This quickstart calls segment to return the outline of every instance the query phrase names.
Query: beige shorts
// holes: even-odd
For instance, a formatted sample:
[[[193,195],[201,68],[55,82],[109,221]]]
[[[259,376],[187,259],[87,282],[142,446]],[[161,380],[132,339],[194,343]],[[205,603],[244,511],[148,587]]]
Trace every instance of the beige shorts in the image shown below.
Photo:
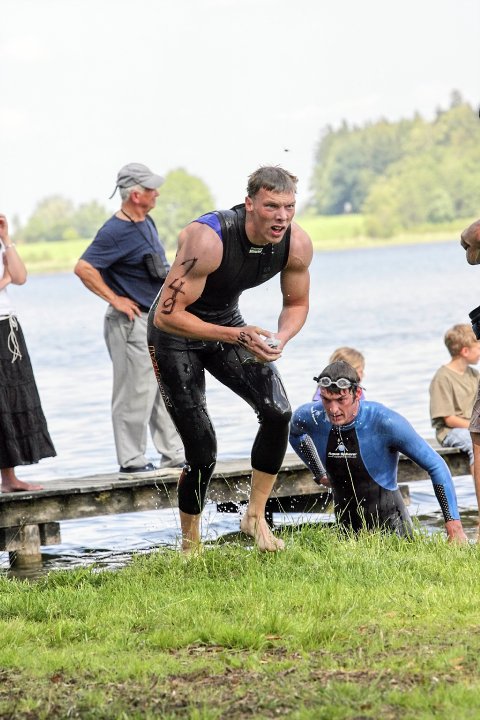
[[[480,385],[477,394],[477,395],[473,409],[469,428],[470,432],[480,433]]]

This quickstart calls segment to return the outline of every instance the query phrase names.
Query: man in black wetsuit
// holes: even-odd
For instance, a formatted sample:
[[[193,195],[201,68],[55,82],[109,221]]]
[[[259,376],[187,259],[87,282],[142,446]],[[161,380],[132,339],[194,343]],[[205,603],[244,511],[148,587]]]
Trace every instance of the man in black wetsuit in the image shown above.
[[[150,311],[148,341],[154,369],[164,400],[184,444],[186,464],[179,481],[178,491],[183,551],[188,552],[200,545],[200,520],[209,482],[214,470],[217,450],[215,432],[206,408],[205,391],[205,369],[240,396],[256,411],[260,426],[252,450],[252,485],[249,503],[241,522],[241,531],[254,538],[260,550],[273,552],[283,548],[283,542],[272,534],[264,518],[265,504],[271,492],[286,451],[291,410],[282,381],[273,362],[280,358],[284,346],[303,326],[308,313],[309,267],[312,257],[312,245],[309,236],[293,221],[297,178],[281,167],[260,167],[249,178],[245,203],[230,210],[208,213],[190,224],[180,233],[177,255],[160,294]],[[245,323],[238,309],[238,299],[244,290],[261,284],[279,273],[283,302],[276,333]]]

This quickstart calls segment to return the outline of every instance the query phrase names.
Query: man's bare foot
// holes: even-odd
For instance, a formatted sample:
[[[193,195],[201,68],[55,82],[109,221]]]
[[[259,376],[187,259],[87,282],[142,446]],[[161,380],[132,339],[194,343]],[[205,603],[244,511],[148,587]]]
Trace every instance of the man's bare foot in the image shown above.
[[[240,528],[242,532],[254,539],[259,550],[263,552],[275,552],[284,549],[285,546],[283,540],[275,537],[271,531],[264,517],[249,516],[245,514],[240,523]]]
[[[43,490],[43,486],[35,484],[22,481],[15,477],[15,478],[7,482],[8,483],[3,482],[1,486],[1,492],[4,493],[18,492],[37,491]]]
[[[182,552],[185,557],[191,557],[200,556],[203,552],[203,544],[200,542],[192,542],[191,540],[183,539],[182,542]]]

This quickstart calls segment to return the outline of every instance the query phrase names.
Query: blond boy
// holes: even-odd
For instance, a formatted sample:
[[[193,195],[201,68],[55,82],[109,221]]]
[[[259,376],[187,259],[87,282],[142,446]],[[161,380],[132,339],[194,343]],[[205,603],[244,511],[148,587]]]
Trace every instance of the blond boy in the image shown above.
[[[437,441],[444,447],[457,447],[468,453],[470,468],[472,475],[474,462],[472,442],[469,427],[479,382],[479,372],[472,367],[480,361],[480,343],[475,336],[469,324],[456,324],[445,333],[444,341],[451,357],[451,361],[442,366],[435,374],[430,385],[430,413],[432,425],[435,429]]]

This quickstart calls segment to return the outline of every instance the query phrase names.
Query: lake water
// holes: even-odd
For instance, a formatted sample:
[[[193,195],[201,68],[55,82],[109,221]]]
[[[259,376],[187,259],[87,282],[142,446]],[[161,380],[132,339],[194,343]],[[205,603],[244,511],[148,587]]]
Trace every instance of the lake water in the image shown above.
[[[468,312],[480,303],[480,269],[468,265],[458,241],[446,243],[353,250],[315,254],[311,270],[311,309],[305,327],[287,346],[279,365],[293,408],[311,399],[316,386],[312,378],[327,364],[331,352],[340,345],[350,345],[362,351],[366,359],[365,385],[367,397],[382,402],[406,416],[423,437],[433,437],[428,410],[428,385],[435,370],[449,359],[442,340],[445,330],[455,323],[469,322]],[[45,413],[58,456],[19,470],[22,479],[48,483],[49,479],[111,472],[117,469],[110,414],[111,366],[103,338],[105,303],[87,290],[72,273],[30,277],[26,285],[10,289],[27,341]],[[62,545],[46,550],[59,563],[98,561],[122,562],[123,553],[178,543],[178,514],[173,510],[104,517],[62,523]],[[210,376],[207,382],[208,404],[217,432],[220,459],[248,457],[258,421],[250,408]],[[277,277],[264,286],[246,292],[240,300],[245,321],[275,331],[281,300]],[[204,535],[211,538],[238,529],[238,517],[218,514],[213,506],[207,506],[204,522]],[[424,488],[418,483],[411,488],[413,513],[434,513],[439,509],[428,482]],[[464,517],[476,506],[471,477],[455,479]],[[152,445],[149,451],[152,461],[158,460]]]

